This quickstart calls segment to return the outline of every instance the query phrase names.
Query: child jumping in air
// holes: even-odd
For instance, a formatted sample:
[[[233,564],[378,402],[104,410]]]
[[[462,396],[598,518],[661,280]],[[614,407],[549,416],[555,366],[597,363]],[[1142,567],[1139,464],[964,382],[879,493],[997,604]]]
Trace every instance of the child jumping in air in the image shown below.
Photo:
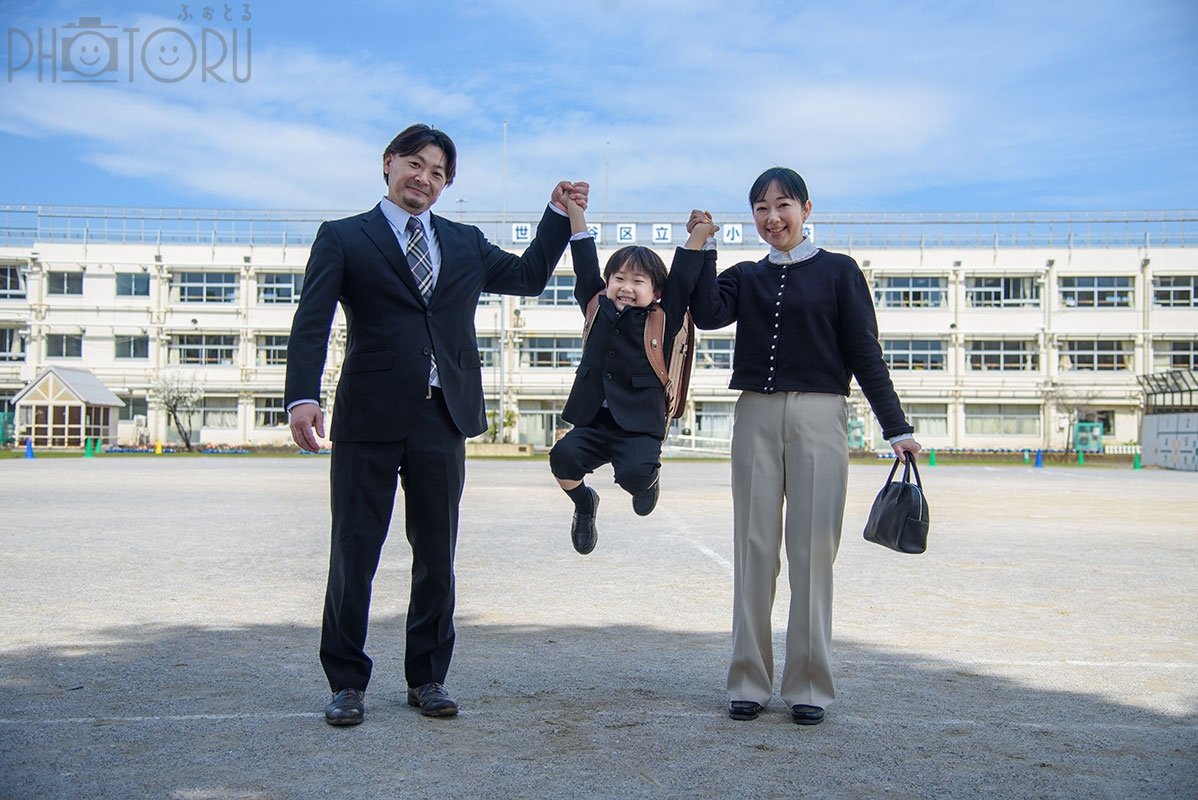
[[[616,483],[631,495],[634,511],[642,517],[652,512],[658,499],[661,446],[667,432],[665,389],[649,358],[646,347],[661,347],[668,358],[670,344],[679,330],[699,273],[708,259],[714,268],[715,250],[703,250],[704,243],[718,229],[704,212],[692,212],[692,230],[685,246],[676,249],[673,266],[689,265],[668,281],[664,261],[649,248],[629,245],[613,253],[600,276],[596,244],[587,231],[583,209],[569,201],[567,205],[573,235],[570,244],[576,279],[574,295],[585,316],[590,303],[598,301],[584,335],[583,355],[561,418],[575,425],[551,450],[550,459],[551,472],[575,505],[571,529],[572,546],[581,554],[591,553],[597,542],[596,517],[600,497],[583,479],[601,465],[611,462]],[[646,341],[646,325],[651,314],[665,314],[664,335],[661,342]]]

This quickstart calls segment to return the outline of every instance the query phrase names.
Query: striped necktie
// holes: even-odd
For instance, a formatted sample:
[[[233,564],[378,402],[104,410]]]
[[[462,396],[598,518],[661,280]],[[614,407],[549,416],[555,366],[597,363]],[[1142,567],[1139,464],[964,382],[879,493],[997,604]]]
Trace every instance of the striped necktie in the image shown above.
[[[409,237],[408,251],[406,255],[419,289],[426,303],[429,301],[432,288],[432,263],[423,226],[420,220],[413,215],[409,220],[406,227]],[[429,384],[439,383],[435,355],[431,356],[431,365],[429,379]]]

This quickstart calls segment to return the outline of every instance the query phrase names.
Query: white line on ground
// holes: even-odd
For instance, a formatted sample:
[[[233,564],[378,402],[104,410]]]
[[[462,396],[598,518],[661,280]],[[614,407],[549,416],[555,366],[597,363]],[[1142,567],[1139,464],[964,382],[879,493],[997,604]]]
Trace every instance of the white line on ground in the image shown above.
[[[1198,664],[1175,662],[1107,661],[1060,660],[1020,661],[978,659],[974,660],[947,660],[931,658],[914,658],[900,661],[892,661],[835,659],[835,663],[848,665],[896,667],[903,666],[966,667],[985,666],[1038,667],[1085,667],[1108,668],[1169,669],[1198,670]]]
[[[689,545],[722,568],[730,575],[733,571],[733,564],[715,551],[690,537],[685,534],[682,527],[673,520],[667,520],[667,524],[677,533],[664,534],[664,538],[682,541]]]

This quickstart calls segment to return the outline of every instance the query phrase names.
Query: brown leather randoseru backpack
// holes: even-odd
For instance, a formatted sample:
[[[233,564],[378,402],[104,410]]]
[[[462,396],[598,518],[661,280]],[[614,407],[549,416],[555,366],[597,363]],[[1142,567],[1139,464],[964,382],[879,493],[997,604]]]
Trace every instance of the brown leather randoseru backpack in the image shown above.
[[[682,323],[672,342],[664,343],[665,329],[665,312],[656,304],[647,316],[644,331],[644,349],[650,363],[664,388],[666,405],[667,437],[669,420],[680,418],[684,415],[693,362],[695,330],[689,309],[684,314]],[[583,350],[598,310],[599,298],[604,294],[601,290],[593,296],[586,306],[583,334]]]

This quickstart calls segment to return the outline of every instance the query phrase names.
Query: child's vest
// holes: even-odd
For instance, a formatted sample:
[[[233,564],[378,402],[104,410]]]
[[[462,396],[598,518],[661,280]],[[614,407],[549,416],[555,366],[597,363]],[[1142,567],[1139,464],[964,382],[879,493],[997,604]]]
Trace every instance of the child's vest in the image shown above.
[[[668,343],[663,342],[665,330],[665,314],[660,307],[655,307],[651,313],[647,314],[644,329],[644,346],[646,357],[663,386],[665,394],[667,420],[683,417],[693,362],[695,328],[689,310],[684,313],[682,323],[672,342]],[[601,290],[594,295],[586,306],[583,333],[583,350],[598,310],[599,298],[605,293]],[[671,354],[667,368],[666,351]]]

